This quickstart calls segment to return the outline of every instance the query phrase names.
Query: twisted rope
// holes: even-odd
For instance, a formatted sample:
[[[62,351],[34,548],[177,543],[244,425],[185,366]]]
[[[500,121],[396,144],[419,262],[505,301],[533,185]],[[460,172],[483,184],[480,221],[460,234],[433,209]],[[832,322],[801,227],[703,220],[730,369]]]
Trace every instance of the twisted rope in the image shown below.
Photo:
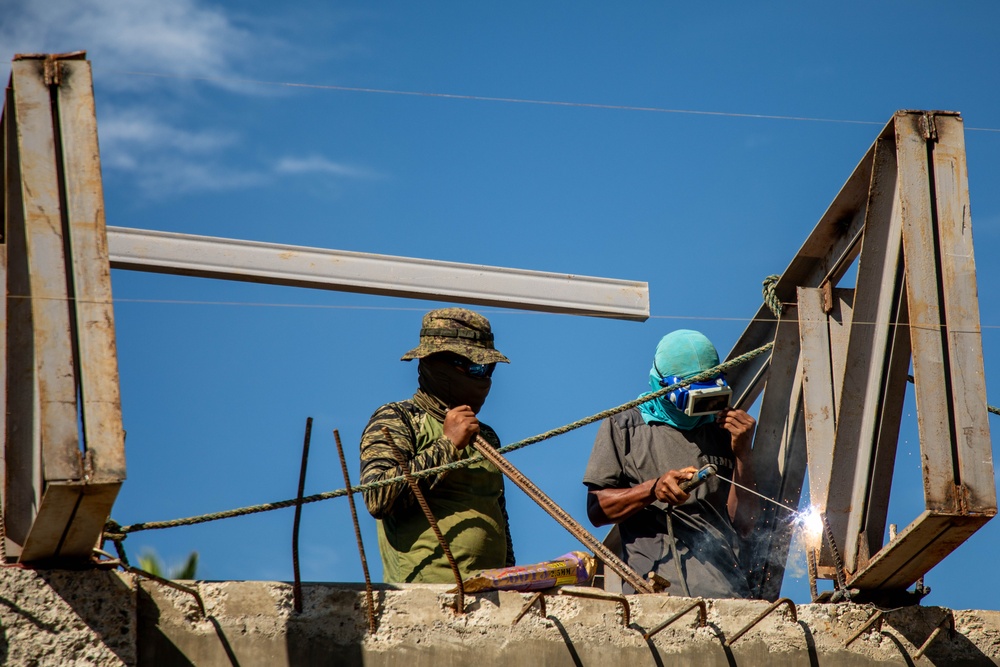
[[[243,507],[229,510],[172,520],[121,525],[113,520],[108,521],[105,528],[105,539],[123,539],[128,533],[191,525],[292,507],[298,503],[307,504],[380,488],[405,481],[403,475],[382,480],[307,496],[300,499],[292,499]],[[613,408],[595,414],[571,423],[513,443],[499,449],[498,453],[505,454],[569,432],[653,400],[684,386],[716,377],[720,373],[747,362],[771,349],[774,342],[769,343],[720,364],[694,376]],[[412,473],[414,478],[423,478],[468,466],[482,459],[478,453],[469,458]]]
[[[780,318],[784,310],[784,305],[777,296],[775,290],[781,275],[773,274],[766,277],[762,283],[762,290],[764,302],[776,317]]]

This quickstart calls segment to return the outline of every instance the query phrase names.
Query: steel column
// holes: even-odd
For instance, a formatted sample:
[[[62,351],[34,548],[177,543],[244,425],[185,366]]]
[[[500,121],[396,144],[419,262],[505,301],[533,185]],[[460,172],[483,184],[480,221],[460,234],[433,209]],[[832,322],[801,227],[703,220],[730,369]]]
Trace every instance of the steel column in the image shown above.
[[[101,534],[124,475],[124,451],[108,262],[104,233],[103,200],[90,68],[80,53],[63,56],[25,56],[14,59],[4,112],[6,267],[3,283],[6,305],[4,383],[4,507],[10,555],[26,561],[63,557],[89,557]]]

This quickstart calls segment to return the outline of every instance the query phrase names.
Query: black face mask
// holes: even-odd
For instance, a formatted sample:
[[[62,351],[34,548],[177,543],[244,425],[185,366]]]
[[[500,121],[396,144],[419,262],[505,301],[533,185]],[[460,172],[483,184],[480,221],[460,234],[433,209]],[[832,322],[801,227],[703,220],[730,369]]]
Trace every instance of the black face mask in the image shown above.
[[[492,382],[490,378],[471,378],[462,370],[442,359],[431,356],[420,359],[418,367],[418,379],[420,390],[441,401],[449,409],[464,405],[469,405],[476,414],[480,411],[490,391]]]

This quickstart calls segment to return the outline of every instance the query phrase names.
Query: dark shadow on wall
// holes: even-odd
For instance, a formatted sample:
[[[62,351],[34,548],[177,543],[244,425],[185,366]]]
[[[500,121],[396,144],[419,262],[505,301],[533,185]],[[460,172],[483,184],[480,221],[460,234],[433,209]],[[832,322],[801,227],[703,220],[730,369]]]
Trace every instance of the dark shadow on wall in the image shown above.
[[[137,648],[134,643],[133,627],[135,606],[133,589],[113,571],[92,569],[76,570],[35,570],[40,578],[53,590],[100,639],[102,643],[126,664],[134,664]],[[21,612],[41,629],[55,633],[59,630],[47,626],[35,618]],[[95,591],[101,592],[95,597]]]
[[[914,606],[900,611],[906,614],[902,622],[894,622],[894,613],[887,614],[885,624],[891,626],[895,632],[902,636],[914,647],[919,647],[928,641],[938,626],[942,625],[942,631],[928,645],[919,661],[913,659],[909,651],[891,634],[882,632],[894,642],[909,666],[924,661],[940,667],[991,665],[996,664],[963,634],[953,631],[949,621],[952,612],[946,608]]]
[[[576,667],[583,667],[583,663],[578,652],[575,647],[572,640],[563,624],[555,617],[550,615],[546,618],[556,627],[562,638],[567,648],[570,657]]]
[[[366,663],[363,653],[363,643],[369,632],[368,623],[368,614],[363,584],[351,583],[331,584],[303,584],[303,609],[301,613],[291,612],[286,623],[286,648],[289,667],[310,667],[314,665],[336,665],[346,667],[360,667]],[[381,627],[381,611],[384,607],[387,591],[398,589],[393,585],[375,584],[373,588],[375,607],[376,629]]]

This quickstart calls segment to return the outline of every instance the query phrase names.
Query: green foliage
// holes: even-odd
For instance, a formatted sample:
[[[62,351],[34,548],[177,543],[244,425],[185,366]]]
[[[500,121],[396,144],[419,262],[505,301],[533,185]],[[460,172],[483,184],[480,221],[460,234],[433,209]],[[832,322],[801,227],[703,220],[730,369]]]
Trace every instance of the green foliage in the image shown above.
[[[196,574],[198,562],[198,551],[191,552],[184,564],[179,567],[171,569],[168,573],[162,561],[156,552],[151,549],[146,549],[142,555],[138,558],[138,567],[154,575],[162,578],[171,579],[191,580],[196,578]]]

